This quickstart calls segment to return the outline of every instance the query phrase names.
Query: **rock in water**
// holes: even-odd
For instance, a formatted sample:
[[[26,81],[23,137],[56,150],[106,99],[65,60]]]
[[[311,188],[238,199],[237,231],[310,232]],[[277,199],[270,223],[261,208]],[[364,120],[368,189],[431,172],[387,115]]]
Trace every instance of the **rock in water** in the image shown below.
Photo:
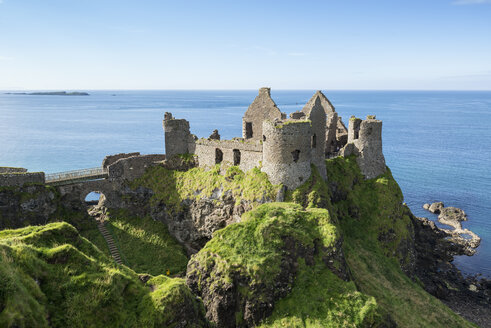
[[[435,202],[430,205],[428,209],[429,211],[435,214],[439,214],[444,207],[444,206],[443,202]]]

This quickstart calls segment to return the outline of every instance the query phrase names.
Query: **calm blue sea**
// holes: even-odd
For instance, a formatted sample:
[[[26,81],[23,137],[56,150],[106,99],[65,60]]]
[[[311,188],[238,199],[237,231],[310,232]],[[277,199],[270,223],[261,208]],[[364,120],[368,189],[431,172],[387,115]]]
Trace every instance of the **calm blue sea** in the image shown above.
[[[324,91],[346,123],[352,114],[362,118],[371,113],[383,120],[383,144],[386,161],[404,192],[405,200],[416,215],[435,218],[421,208],[424,203],[441,200],[448,206],[459,206],[468,213],[469,221],[463,224],[483,238],[482,244],[474,257],[460,257],[455,260],[465,273],[482,273],[486,276],[491,276],[491,147],[491,92],[347,91]],[[99,166],[105,155],[123,152],[164,153],[162,122],[164,111],[172,112],[175,117],[189,119],[193,133],[200,137],[206,137],[217,127],[223,139],[241,135],[241,117],[256,95],[257,91],[91,91],[89,96],[29,96],[0,94],[0,165],[25,167],[32,171],[54,172]],[[300,109],[315,91],[273,91],[272,96],[282,111],[288,113]]]

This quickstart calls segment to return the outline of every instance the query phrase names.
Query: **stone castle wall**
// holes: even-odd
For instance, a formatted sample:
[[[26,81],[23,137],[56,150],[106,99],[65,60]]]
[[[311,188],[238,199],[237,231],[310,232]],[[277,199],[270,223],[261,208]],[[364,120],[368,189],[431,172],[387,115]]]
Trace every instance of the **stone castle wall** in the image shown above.
[[[143,155],[124,158],[119,159],[108,167],[108,175],[109,179],[125,179],[129,181],[133,180],[143,175],[146,169],[151,166],[158,162],[164,161],[167,155],[159,154],[151,154],[149,155]]]
[[[24,172],[22,173],[4,173],[0,174],[0,186],[22,186],[26,184],[45,184],[45,176],[44,172]]]
[[[27,172],[27,169],[23,168],[9,167],[0,167],[0,174],[5,173],[23,173]]]
[[[135,152],[131,153],[122,153],[111,155],[106,156],[103,161],[102,163],[102,167],[105,169],[107,169],[109,165],[113,164],[114,163],[120,159],[125,158],[136,156],[138,156],[141,154],[138,152]]]
[[[350,118],[348,132],[348,143],[343,151],[343,155],[348,156],[354,153],[357,157],[357,163],[366,179],[372,179],[385,172],[386,168],[385,160],[382,149],[382,121],[375,119],[375,116],[368,116],[366,120],[362,120],[354,117]]]
[[[312,129],[310,121],[303,121],[294,120],[280,122],[264,121],[263,126],[263,133],[265,137],[263,141],[263,160],[261,170],[266,173],[273,184],[277,184],[282,183],[290,189],[294,189],[306,181],[311,176],[311,143]]]
[[[246,139],[261,140],[263,135],[262,131],[263,121],[268,120],[282,119],[283,115],[271,97],[270,88],[261,88],[258,95],[251,104],[244,115],[243,120],[243,138]]]
[[[177,119],[173,118],[171,113],[165,113],[165,117],[163,122],[163,126],[165,134],[165,148],[167,157],[169,158],[177,154],[183,154],[190,153],[189,148],[189,142],[192,137],[190,131],[189,122],[184,119]]]
[[[244,141],[243,139],[233,140],[214,140],[200,139],[196,141],[194,153],[198,156],[198,162],[200,167],[209,168],[217,164],[236,165],[243,171],[245,172],[259,165],[262,158],[262,144],[258,141]],[[221,155],[216,153],[221,151]]]

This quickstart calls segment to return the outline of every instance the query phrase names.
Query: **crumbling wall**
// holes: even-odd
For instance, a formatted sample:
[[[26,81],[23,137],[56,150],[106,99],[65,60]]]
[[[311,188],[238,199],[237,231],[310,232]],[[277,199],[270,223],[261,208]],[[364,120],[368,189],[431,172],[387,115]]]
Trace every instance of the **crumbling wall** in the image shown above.
[[[261,170],[268,174],[269,180],[274,184],[278,184],[282,183],[290,189],[294,189],[299,186],[309,178],[311,174],[311,160],[312,156],[311,149],[311,145],[312,127],[310,121],[287,120],[289,121],[264,121],[263,126],[263,133],[265,137],[263,141],[263,158]]]
[[[135,152],[131,153],[122,153],[111,155],[106,156],[103,161],[102,163],[102,167],[106,170],[108,166],[114,163],[118,160],[124,158],[132,157],[134,156],[138,156],[141,154],[138,152]]]
[[[241,170],[245,172],[255,167],[259,166],[262,159],[262,146],[261,142],[257,141],[239,139],[233,140],[214,140],[200,139],[196,141],[196,146],[195,153],[198,157],[198,162],[200,167],[209,168],[217,164],[232,165],[237,165]],[[221,152],[221,161],[217,163],[217,150]]]
[[[243,117],[243,139],[262,140],[262,127],[263,121],[268,120],[282,119],[283,115],[271,97],[270,88],[261,88],[258,95],[248,108]]]
[[[173,118],[171,113],[166,112],[164,117],[163,126],[165,134],[165,153],[168,158],[178,154],[182,154],[191,153],[189,145],[191,143],[195,140],[194,139],[190,132],[189,122],[184,119],[177,119]]]
[[[157,162],[163,161],[166,157],[166,155],[160,154],[152,154],[148,155],[143,155],[124,158],[119,159],[108,167],[108,179],[125,179],[129,181],[133,180],[141,176],[145,171],[149,167],[153,165]]]

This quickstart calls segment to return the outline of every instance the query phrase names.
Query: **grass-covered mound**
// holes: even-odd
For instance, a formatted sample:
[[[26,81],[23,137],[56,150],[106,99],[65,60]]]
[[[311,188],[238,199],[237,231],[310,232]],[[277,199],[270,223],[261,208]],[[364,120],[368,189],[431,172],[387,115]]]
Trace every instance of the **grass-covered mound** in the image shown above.
[[[166,274],[173,275],[181,275],[185,273],[188,259],[183,248],[169,233],[165,224],[155,221],[148,216],[140,218],[132,216],[126,211],[118,210],[110,210],[106,216],[106,227],[113,237],[121,254],[122,259],[127,266],[139,273],[147,273],[153,275]]]
[[[253,204],[255,203],[274,200],[279,189],[279,186],[272,185],[269,181],[266,173],[262,172],[257,168],[252,169],[245,173],[235,166],[229,167],[223,175],[221,165],[217,165],[209,171],[199,168],[195,168],[185,171],[170,170],[160,166],[156,166],[149,169],[145,172],[144,176],[132,182],[134,188],[141,186],[151,189],[154,193],[151,202],[154,205],[161,203],[165,205],[171,213],[176,213],[182,209],[182,201],[186,199],[196,200],[205,197],[210,197],[218,191],[222,194],[230,193],[238,204],[243,200]]]
[[[188,266],[187,280],[193,291],[202,296],[207,309],[207,316],[217,323],[218,327],[251,326],[258,324],[274,310],[272,317],[266,321],[265,326],[280,326],[285,323],[298,323],[310,320],[319,326],[329,322],[354,326],[362,324],[371,324],[377,321],[375,300],[356,291],[355,285],[338,277],[346,278],[345,264],[341,252],[341,244],[338,229],[326,209],[313,209],[303,210],[301,206],[290,203],[274,203],[262,205],[256,209],[244,214],[242,222],[230,225],[216,232],[213,237],[200,252],[193,256]],[[282,301],[276,302],[287,295]]]
[[[203,319],[202,306],[197,302],[181,279],[174,279],[161,276],[150,279],[145,285],[135,272],[123,266],[118,266],[85,238],[81,237],[75,228],[67,223],[53,223],[43,226],[36,226],[13,230],[0,231],[0,327],[175,327],[187,321],[187,327],[202,327],[207,325]],[[186,308],[186,315],[182,316],[182,308]]]

